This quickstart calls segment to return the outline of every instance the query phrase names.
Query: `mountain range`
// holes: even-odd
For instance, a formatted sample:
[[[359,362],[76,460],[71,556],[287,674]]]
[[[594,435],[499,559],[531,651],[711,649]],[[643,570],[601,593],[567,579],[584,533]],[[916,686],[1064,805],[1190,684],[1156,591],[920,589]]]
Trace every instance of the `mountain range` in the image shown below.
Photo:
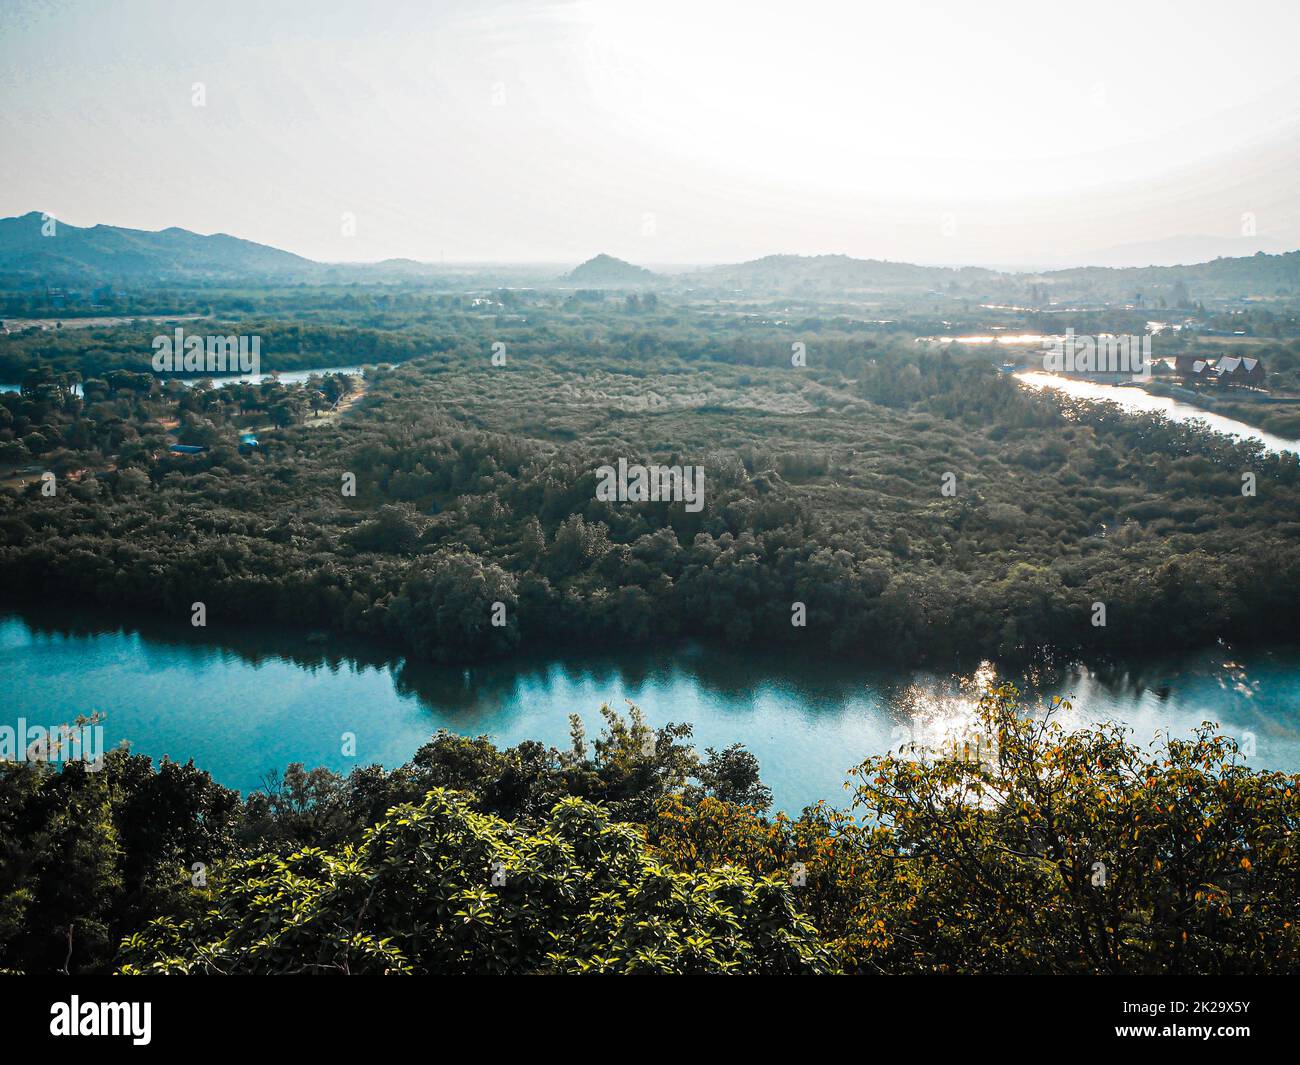
[[[1300,292],[1300,252],[1258,253],[1179,266],[1097,266],[1015,273],[980,267],[929,266],[837,255],[771,255],[753,261],[661,274],[602,253],[559,277],[537,267],[472,267],[476,280],[489,284],[523,271],[530,283],[599,288],[660,287],[680,289],[827,295],[846,293],[950,291],[1036,283],[1112,293],[1149,286],[1193,284],[1204,294],[1270,295]],[[226,234],[203,235],[178,228],[148,231],[105,225],[78,228],[33,211],[20,217],[0,219],[0,285],[7,287],[122,285],[177,283],[344,283],[354,281],[411,281],[447,277],[467,270],[401,259],[372,263],[320,263],[293,253]]]

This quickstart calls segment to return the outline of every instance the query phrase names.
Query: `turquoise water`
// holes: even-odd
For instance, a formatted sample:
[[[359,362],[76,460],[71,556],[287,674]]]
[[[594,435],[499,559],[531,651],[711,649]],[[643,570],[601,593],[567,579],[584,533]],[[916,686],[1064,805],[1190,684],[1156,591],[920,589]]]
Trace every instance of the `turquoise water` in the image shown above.
[[[582,716],[589,740],[599,733],[601,703],[625,710],[628,699],[642,708],[649,723],[690,722],[698,750],[743,742],[758,758],[778,807],[794,812],[822,797],[843,804],[845,772],[864,758],[960,726],[969,718],[971,688],[984,678],[884,671],[849,664],[807,663],[774,670],[770,655],[725,654],[691,648],[570,660],[521,660],[464,670],[411,665],[371,647],[330,639],[320,646],[274,632],[205,633],[201,640],[190,627],[120,627],[71,611],[0,614],[0,675],[6,679],[0,725],[57,725],[93,711],[102,712],[106,746],[127,739],[135,751],[181,761],[192,759],[221,783],[245,792],[260,786],[266,773],[296,761],[342,771],[376,762],[391,767],[404,762],[437,728],[490,737],[504,746],[532,738],[567,747],[571,712]],[[1254,735],[1252,766],[1300,771],[1300,651],[1216,649],[1174,659],[1096,671],[1078,668],[1037,679],[1034,695],[1074,697],[1067,724],[1110,718],[1125,721],[1144,742],[1162,728],[1184,735],[1205,719],[1217,720],[1233,736]],[[343,733],[356,735],[356,757],[343,755]]]

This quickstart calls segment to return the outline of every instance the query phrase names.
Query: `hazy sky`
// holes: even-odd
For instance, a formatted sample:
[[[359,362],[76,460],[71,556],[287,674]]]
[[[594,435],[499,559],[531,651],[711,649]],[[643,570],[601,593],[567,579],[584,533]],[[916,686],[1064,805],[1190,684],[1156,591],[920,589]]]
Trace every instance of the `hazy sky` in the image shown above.
[[[1027,2],[645,0],[638,2],[221,2],[0,3],[0,216],[44,209],[69,223],[229,232],[324,260],[419,259],[576,262],[602,250],[641,263],[733,261],[776,252],[835,253],[930,262],[1044,263],[1095,256],[1103,248],[1192,235],[1240,239],[1274,250],[1300,247],[1300,80],[1294,55],[1300,22],[1296,0]],[[344,236],[345,214],[355,216],[355,235]]]

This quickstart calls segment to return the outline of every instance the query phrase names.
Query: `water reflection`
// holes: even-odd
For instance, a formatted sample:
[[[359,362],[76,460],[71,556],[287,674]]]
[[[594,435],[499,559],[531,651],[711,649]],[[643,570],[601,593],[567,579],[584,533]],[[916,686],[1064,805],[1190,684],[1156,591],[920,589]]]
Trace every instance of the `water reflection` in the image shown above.
[[[600,732],[599,705],[640,705],[652,726],[690,722],[698,750],[742,742],[757,756],[778,807],[793,811],[822,797],[843,804],[845,773],[865,758],[915,742],[938,747],[964,734],[983,686],[1000,677],[1013,680],[1041,707],[1055,697],[1072,701],[1058,716],[1068,727],[1106,719],[1126,722],[1143,743],[1164,730],[1186,735],[1208,717],[1234,736],[1255,735],[1260,767],[1300,770],[1300,652],[1253,649],[1247,655],[1219,647],[1176,658],[1079,666],[1044,663],[1022,675],[1007,676],[990,663],[951,674],[871,668],[846,660],[777,663],[771,655],[719,652],[692,645],[618,654],[520,657],[497,663],[458,668],[408,661],[381,645],[321,634],[294,635],[272,628],[168,625],[147,617],[126,622],[81,610],[43,608],[0,617],[0,668],[6,677],[7,697],[0,719],[57,723],[94,710],[104,711],[107,743],[125,739],[144,754],[194,760],[223,783],[246,791],[259,786],[266,772],[296,760],[345,772],[359,764],[398,765],[440,727],[468,735],[486,734],[505,746],[530,738],[567,748],[570,713],[581,716],[589,738]],[[357,735],[357,758],[343,757],[340,738],[345,731]]]

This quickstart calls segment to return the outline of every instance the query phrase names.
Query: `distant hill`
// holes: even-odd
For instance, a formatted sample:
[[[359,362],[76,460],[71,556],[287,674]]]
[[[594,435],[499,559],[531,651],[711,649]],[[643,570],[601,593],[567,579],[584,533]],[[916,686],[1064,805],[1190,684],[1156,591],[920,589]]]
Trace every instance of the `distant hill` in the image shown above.
[[[571,283],[585,286],[596,287],[649,284],[659,280],[659,276],[651,271],[603,253],[588,260],[577,267],[566,276],[565,280]]]
[[[1254,256],[1258,252],[1275,255],[1287,252],[1289,247],[1276,241],[1260,237],[1224,237],[1201,235],[1186,235],[1154,241],[1123,244],[1100,249],[1051,264],[1056,269],[1088,266],[1118,268],[1138,268],[1206,263],[1219,258],[1242,258]]]
[[[1035,276],[1047,282],[1112,291],[1119,289],[1137,290],[1180,283],[1192,286],[1194,295],[1243,296],[1259,296],[1300,292],[1300,250],[1277,255],[1260,252],[1247,257],[1223,258],[1188,265],[1111,268],[1093,266],[1046,272]],[[1035,275],[1022,275],[1026,280]]]
[[[224,234],[205,236],[175,227],[159,231],[145,231],[105,225],[84,228],[57,221],[52,235],[44,235],[41,212],[32,212],[21,217],[0,219],[0,273],[38,277],[49,283],[80,284],[146,280],[200,280],[268,277],[309,276],[319,269],[318,264],[295,254]]]
[[[800,256],[796,255],[772,255],[739,264],[716,266],[684,275],[679,280],[693,284],[757,291],[788,291],[812,294],[872,290],[912,290],[941,289],[954,282],[961,284],[995,279],[1000,275],[995,271],[977,267],[957,268],[932,267],[870,259],[858,259],[843,255]]]
[[[977,267],[947,268],[833,255],[812,256],[774,255],[738,264],[716,266],[676,276],[673,282],[695,288],[732,289],[752,294],[763,293],[829,297],[861,292],[917,292],[957,290],[989,293],[1028,283],[1042,283],[1053,290],[1109,298],[1127,297],[1138,291],[1167,288],[1181,282],[1191,287],[1195,297],[1265,295],[1300,291],[1300,251],[1274,255],[1259,252],[1246,257],[1226,258],[1181,266],[1119,267],[1092,266],[1043,271],[1006,272]]]

